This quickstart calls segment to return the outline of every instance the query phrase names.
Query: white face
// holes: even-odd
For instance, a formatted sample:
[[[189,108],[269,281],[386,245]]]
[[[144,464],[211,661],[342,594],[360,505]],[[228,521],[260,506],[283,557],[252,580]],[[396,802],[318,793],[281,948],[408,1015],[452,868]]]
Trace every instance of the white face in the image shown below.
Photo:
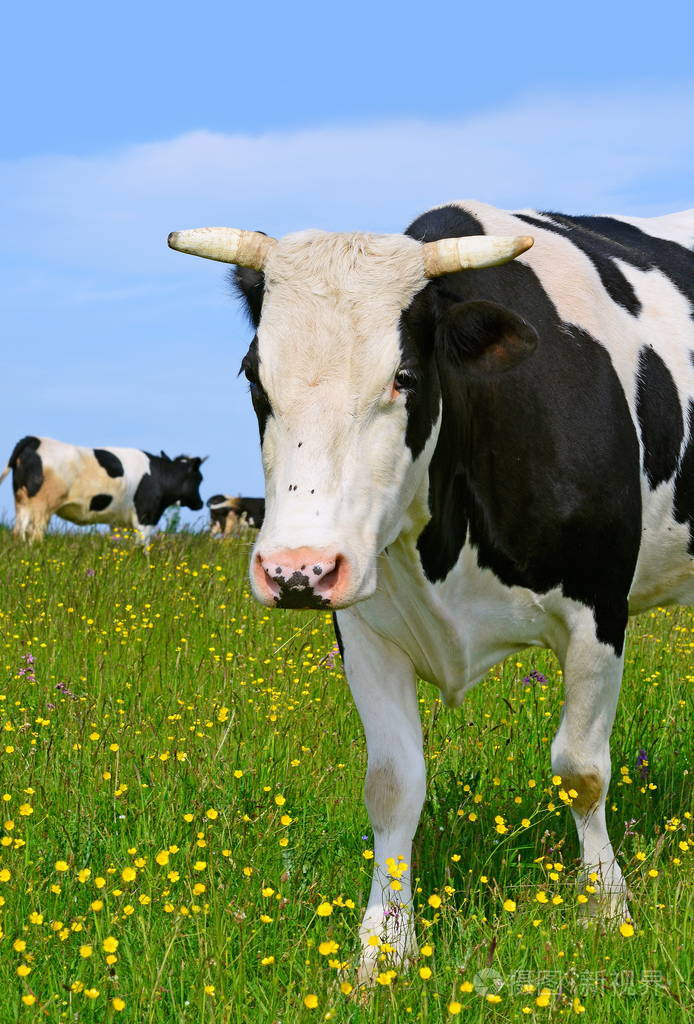
[[[254,397],[256,409],[266,413],[262,450],[266,484],[266,517],[251,559],[251,580],[256,597],[265,604],[304,607],[341,607],[371,595],[376,587],[377,555],[395,539],[422,479],[436,430],[415,462],[407,444],[406,371],[399,376],[403,361],[400,334],[400,316],[425,284],[420,243],[404,236],[348,235],[304,232],[282,239],[266,263],[262,314],[257,334],[258,382]]]

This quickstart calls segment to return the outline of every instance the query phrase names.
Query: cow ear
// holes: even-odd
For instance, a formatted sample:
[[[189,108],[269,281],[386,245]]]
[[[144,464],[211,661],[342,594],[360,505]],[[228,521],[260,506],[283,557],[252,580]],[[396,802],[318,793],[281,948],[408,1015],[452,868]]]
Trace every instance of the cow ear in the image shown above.
[[[161,449],[160,454],[161,458],[167,461],[171,461],[168,455],[162,450]]]
[[[512,368],[529,356],[534,350],[538,342],[538,335],[534,328],[511,310],[487,301],[451,304],[441,315],[436,328],[436,340],[439,351],[451,362],[482,373],[498,373]]]

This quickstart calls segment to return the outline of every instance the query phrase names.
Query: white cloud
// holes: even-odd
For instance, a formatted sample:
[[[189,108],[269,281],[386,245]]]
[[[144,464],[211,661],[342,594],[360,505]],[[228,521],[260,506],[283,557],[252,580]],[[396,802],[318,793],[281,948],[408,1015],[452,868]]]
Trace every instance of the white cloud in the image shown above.
[[[279,232],[315,225],[338,229],[399,230],[428,206],[454,198],[476,197],[504,207],[535,206],[581,212],[657,213],[691,203],[680,168],[691,167],[694,144],[689,126],[694,97],[692,86],[677,92],[530,98],[512,109],[483,114],[456,122],[400,121],[332,127],[255,136],[227,135],[201,131],[92,158],[40,158],[0,163],[0,186],[10,210],[3,233],[4,248],[20,258],[61,266],[170,274],[183,269],[166,250],[165,237],[170,229],[218,222]]]

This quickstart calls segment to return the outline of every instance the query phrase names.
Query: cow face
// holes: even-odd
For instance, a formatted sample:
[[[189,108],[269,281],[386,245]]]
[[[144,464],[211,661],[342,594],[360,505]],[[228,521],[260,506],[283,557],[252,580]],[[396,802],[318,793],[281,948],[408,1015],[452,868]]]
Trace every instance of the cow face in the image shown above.
[[[419,458],[427,444],[435,444],[438,401],[435,385],[421,391],[425,400],[414,403],[415,382],[430,380],[416,350],[402,346],[401,315],[426,283],[419,243],[404,236],[347,236],[308,232],[281,240],[265,269],[264,295],[255,338],[243,362],[259,424],[266,483],[266,518],[254,550],[250,574],[255,594],[264,604],[308,607],[340,607],[368,596],[376,587],[376,555],[401,532],[403,516],[423,479],[426,459]],[[414,418],[420,421],[415,444],[412,439]],[[248,273],[241,277],[241,286],[251,284]]]
[[[267,606],[340,608],[370,596],[376,588],[378,555],[403,531],[420,532],[426,518],[426,469],[437,438],[440,409],[439,385],[434,363],[432,332],[409,328],[405,314],[431,278],[470,266],[488,266],[507,261],[532,244],[532,239],[450,239],[424,244],[409,237],[303,232],[277,240],[233,229],[202,229],[170,235],[171,247],[241,265],[237,280],[257,332],[243,363],[259,425],[266,485],[266,516],[251,558],[251,579],[255,596]]]
[[[203,479],[200,467],[205,460],[198,457],[190,457],[181,455],[172,460],[178,472],[178,487],[180,503],[194,511],[202,510],[203,504],[199,490]]]

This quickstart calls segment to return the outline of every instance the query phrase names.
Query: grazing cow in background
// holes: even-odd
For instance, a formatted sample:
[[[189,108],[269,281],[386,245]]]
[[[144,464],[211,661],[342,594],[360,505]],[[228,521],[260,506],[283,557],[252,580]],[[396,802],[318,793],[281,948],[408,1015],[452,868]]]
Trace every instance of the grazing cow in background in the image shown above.
[[[136,528],[145,544],[167,506],[178,502],[196,511],[203,507],[199,492],[202,477],[200,467],[204,459],[181,455],[172,460],[163,452],[157,456],[132,448],[95,448],[79,447],[52,439],[26,436],[16,444],[0,482],[12,470],[15,501],[14,535],[21,539],[33,541],[42,539],[52,514],[79,525],[105,523]]]
[[[410,863],[411,845],[425,794],[425,772],[416,688],[417,675],[437,685],[446,703],[455,706],[493,664],[527,645],[552,648],[564,668],[565,702],[550,756],[576,823],[584,867],[599,876],[593,911],[619,917],[626,913],[625,884],[606,830],[605,805],[611,771],[609,743],[621,681],[627,616],[659,604],[694,603],[694,211],[651,219],[571,216],[530,211],[512,214],[478,202],[461,202],[427,211],[401,236],[302,232],[280,239],[229,229],[201,229],[172,235],[172,248],[239,265],[236,280],[257,331],[243,362],[258,419],[266,480],[267,516],[250,559],[254,595],[267,606],[335,609],[348,680],[364,726],[368,751],[365,797],[374,830],[376,870],[362,928],[362,979],[371,977],[378,961],[370,937],[389,941],[402,961],[414,947],[409,871],[390,888],[391,867]]]
[[[206,503],[210,511],[210,537],[220,534],[224,537],[231,535],[239,527],[246,525],[259,530],[263,525],[265,510],[265,500],[261,498],[235,497],[218,494],[208,499]]]

